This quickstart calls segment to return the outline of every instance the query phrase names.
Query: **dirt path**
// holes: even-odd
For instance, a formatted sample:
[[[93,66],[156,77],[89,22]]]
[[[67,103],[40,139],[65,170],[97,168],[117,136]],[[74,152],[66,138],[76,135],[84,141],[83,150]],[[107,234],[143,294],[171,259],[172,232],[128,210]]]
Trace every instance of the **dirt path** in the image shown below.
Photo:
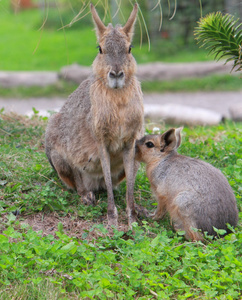
[[[149,105],[160,104],[160,105],[169,104],[185,105],[187,106],[207,109],[219,113],[224,117],[229,118],[230,116],[229,110],[236,105],[241,104],[242,106],[242,89],[241,91],[221,92],[208,92],[186,93],[182,92],[176,93],[169,93],[159,94],[155,93],[151,94],[146,94],[145,96],[144,103]]]
[[[161,94],[153,93],[144,95],[144,102],[145,106],[172,104],[176,104],[188,106],[192,107],[203,108],[211,110],[215,112],[219,113],[228,118],[229,116],[229,109],[234,106],[238,104],[242,104],[242,91],[236,91],[231,92],[208,92],[186,93],[182,92],[176,93],[165,93]],[[66,100],[66,98],[41,98],[19,99],[10,99],[0,98],[0,109],[3,107],[5,112],[15,112],[21,114],[30,114],[33,107],[41,113],[39,114],[45,115],[46,112],[56,110],[60,108]]]
[[[193,124],[214,124],[221,121],[224,117],[236,120],[242,120],[242,89],[241,91],[221,92],[199,92],[193,93],[185,92],[156,94],[158,93],[145,94],[144,99],[145,111],[150,118],[151,113],[162,120],[171,119],[182,123],[188,119]],[[137,75],[140,80],[170,80],[177,78],[201,77],[210,74],[229,74],[232,65],[227,64],[212,62],[180,63],[165,63],[157,62],[154,63],[139,65]],[[60,77],[64,80],[71,80],[79,83],[91,73],[91,67],[85,67],[75,64],[70,66],[64,67],[58,72],[0,72],[0,86],[7,88],[18,86],[27,86],[36,85],[43,86],[57,83]],[[3,108],[5,112],[13,112],[30,115],[33,114],[33,107],[40,112],[40,115],[48,115],[48,111],[54,111],[59,109],[67,99],[65,98],[41,98],[19,99],[5,99],[0,97],[0,109]],[[239,112],[239,117],[233,116]],[[229,113],[233,108],[233,114]]]

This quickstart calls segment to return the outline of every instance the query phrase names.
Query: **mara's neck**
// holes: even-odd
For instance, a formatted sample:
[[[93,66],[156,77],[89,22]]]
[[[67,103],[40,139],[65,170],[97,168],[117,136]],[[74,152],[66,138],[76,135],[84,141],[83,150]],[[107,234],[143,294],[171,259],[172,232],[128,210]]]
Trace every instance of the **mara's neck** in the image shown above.
[[[125,105],[129,100],[130,102],[130,98],[134,96],[135,92],[137,96],[140,92],[140,87],[138,82],[136,78],[133,76],[126,85],[122,88],[118,88],[116,89],[108,87],[105,83],[101,82],[101,80],[97,80],[91,85],[90,92],[90,96],[92,104],[98,103],[96,104],[100,105],[100,102],[104,104],[108,104],[109,102],[114,103],[118,105]]]

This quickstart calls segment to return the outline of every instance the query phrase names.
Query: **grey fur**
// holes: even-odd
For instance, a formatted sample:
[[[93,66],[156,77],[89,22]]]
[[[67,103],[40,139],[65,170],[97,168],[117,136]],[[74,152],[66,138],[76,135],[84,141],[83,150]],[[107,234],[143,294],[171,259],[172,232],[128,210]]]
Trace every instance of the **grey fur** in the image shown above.
[[[135,148],[135,140],[143,135],[143,97],[139,83],[135,77],[136,63],[132,55],[129,51],[129,47],[131,40],[131,32],[124,32],[122,26],[104,26],[97,14],[95,9],[91,4],[91,10],[96,28],[97,35],[100,47],[100,51],[93,63],[93,74],[78,87],[70,96],[59,112],[51,117],[46,130],[46,153],[50,162],[64,183],[70,188],[76,188],[84,203],[95,205],[95,199],[94,192],[103,189],[107,189],[108,195],[108,224],[117,226],[118,216],[113,194],[113,186],[117,185],[126,175],[127,183],[127,191],[126,196],[128,220],[130,226],[136,219],[134,206],[133,191],[135,177],[139,164],[134,162]],[[137,12],[137,4],[132,11],[133,18],[129,20],[130,30],[132,30]]]
[[[175,230],[184,230],[186,233],[186,238],[194,240],[203,240],[201,234],[193,231],[192,228],[196,228],[211,235],[217,235],[212,227],[229,231],[226,225],[228,223],[233,226],[236,226],[238,221],[238,211],[235,197],[231,188],[226,178],[221,171],[210,164],[200,160],[178,154],[176,150],[179,147],[181,140],[180,132],[181,128],[177,129],[170,129],[162,135],[149,135],[136,142],[136,155],[139,160],[147,163],[147,173],[154,193],[157,199],[158,203],[157,209],[153,216],[154,219],[162,218],[167,211],[170,214]],[[154,144],[154,148],[148,148],[146,143],[150,141]]]

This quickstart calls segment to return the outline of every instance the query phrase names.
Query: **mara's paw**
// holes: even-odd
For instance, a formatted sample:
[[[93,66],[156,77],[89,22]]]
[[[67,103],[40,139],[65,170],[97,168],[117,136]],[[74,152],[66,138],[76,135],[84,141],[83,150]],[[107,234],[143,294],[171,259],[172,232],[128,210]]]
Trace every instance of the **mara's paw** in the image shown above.
[[[152,220],[156,221],[160,220],[160,218],[158,214],[157,215],[155,211],[149,214],[151,215],[148,217],[152,218]]]
[[[129,229],[133,230],[132,229],[132,225],[135,221],[135,224],[138,220],[137,219],[137,214],[135,208],[133,209],[129,209],[127,206],[126,211],[126,212],[128,220],[128,225]]]
[[[137,219],[136,214],[128,216],[128,226],[131,231],[132,229],[132,225],[133,223],[137,223],[138,220]]]
[[[96,204],[96,200],[95,196],[93,192],[89,192],[87,193],[82,195],[81,198],[84,204],[86,205],[90,205],[95,206]]]
[[[113,227],[117,228],[118,226],[118,213],[116,208],[115,206],[114,210],[110,211],[109,210],[107,215],[108,223],[108,229],[112,229],[112,227]]]
[[[153,213],[152,213],[142,206],[135,203],[135,210],[137,214],[137,216],[142,217],[148,218],[153,216]]]
[[[154,212],[150,213],[150,217],[155,221],[156,221],[160,220],[164,218],[167,212],[168,211],[164,210],[158,208],[158,210],[157,208]]]
[[[107,228],[109,232],[112,232],[113,228],[116,228],[117,230],[118,226],[118,219],[117,217],[109,216],[108,217],[108,221]]]

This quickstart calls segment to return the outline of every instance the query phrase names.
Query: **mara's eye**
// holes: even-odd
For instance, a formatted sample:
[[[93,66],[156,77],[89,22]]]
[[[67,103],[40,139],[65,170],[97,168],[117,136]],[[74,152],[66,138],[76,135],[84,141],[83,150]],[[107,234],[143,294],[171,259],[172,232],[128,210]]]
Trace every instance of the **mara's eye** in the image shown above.
[[[99,53],[102,54],[103,52],[102,53],[102,49],[99,44],[97,47],[99,49]]]
[[[151,142],[147,142],[146,145],[148,148],[153,148],[154,146],[155,145]]]
[[[128,53],[131,53],[131,49],[135,47],[132,45],[131,46],[130,44]]]

